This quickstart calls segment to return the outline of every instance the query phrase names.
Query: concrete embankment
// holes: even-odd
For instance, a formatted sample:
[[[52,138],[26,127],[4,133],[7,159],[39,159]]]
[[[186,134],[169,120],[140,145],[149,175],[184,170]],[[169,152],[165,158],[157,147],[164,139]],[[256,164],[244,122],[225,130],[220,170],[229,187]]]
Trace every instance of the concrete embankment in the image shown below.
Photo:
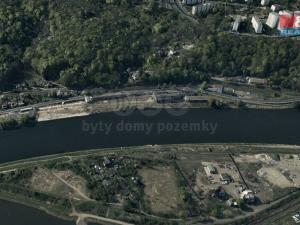
[[[184,91],[159,91],[158,97],[154,95],[152,91],[136,92],[133,91],[124,93],[112,93],[99,96],[95,96],[93,101],[87,104],[81,97],[76,100],[67,100],[63,102],[57,102],[54,104],[41,104],[41,106],[33,107],[37,109],[37,121],[39,122],[46,121],[91,115],[98,113],[120,111],[135,109],[158,108],[208,108],[212,100],[221,103],[222,107],[231,108],[267,109],[287,109],[296,108],[300,104],[300,100],[295,99],[278,101],[269,101],[248,99],[244,99],[227,95],[213,93],[209,92],[201,96],[196,96],[194,92],[188,93]],[[161,102],[156,98],[161,98],[161,96],[168,98],[166,102]],[[0,115],[1,118],[12,114],[8,112]],[[19,110],[15,110],[14,113],[16,115],[20,114]],[[169,96],[173,96],[175,99],[173,99]],[[180,99],[176,99],[178,95]]]

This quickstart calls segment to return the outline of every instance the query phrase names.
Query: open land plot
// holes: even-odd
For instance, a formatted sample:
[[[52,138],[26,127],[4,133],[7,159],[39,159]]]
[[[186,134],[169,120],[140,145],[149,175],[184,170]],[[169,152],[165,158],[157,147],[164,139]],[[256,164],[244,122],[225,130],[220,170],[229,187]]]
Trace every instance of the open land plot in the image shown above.
[[[243,184],[237,169],[231,159],[227,154],[219,154],[201,153],[203,154],[195,153],[187,153],[183,154],[180,154],[180,159],[179,164],[183,171],[194,185],[194,190],[199,193],[202,193],[205,197],[210,191],[222,186],[229,195],[235,198],[239,198],[239,194],[236,191],[236,186],[244,185]],[[232,182],[228,183],[222,183],[221,178],[221,174],[228,174],[232,178]],[[215,174],[207,174],[206,168],[209,164],[216,169],[217,173]]]
[[[277,168],[268,167],[264,167],[257,171],[257,172],[262,178],[266,179],[269,183],[277,186],[281,188],[285,188],[294,186],[293,185],[292,182],[285,177]]]
[[[145,190],[144,188],[146,202],[154,213],[158,213],[167,214],[174,213],[178,215],[183,208],[183,201],[181,200],[179,191],[177,186],[175,169],[169,165],[165,167],[145,168],[140,170],[139,172],[142,178],[145,185]]]
[[[240,155],[235,157],[236,162],[237,162],[242,173],[247,183],[252,189],[256,191],[258,196],[262,202],[272,201],[272,200],[288,193],[292,190],[291,189],[300,187],[300,161],[298,155],[284,154],[254,154],[252,155]]]
[[[203,167],[202,162],[228,162],[228,163],[232,162],[230,158],[227,154],[220,154],[222,153],[216,154],[207,153],[191,152],[191,149],[189,152],[179,153],[177,154],[178,162],[180,166],[185,173],[185,174],[189,176],[193,174],[198,169]]]
[[[72,190],[68,187],[53,174],[50,170],[46,169],[39,168],[38,170],[34,171],[34,172],[30,181],[31,184],[30,184],[33,189],[37,191],[42,192],[54,193],[61,196],[65,196],[69,194]]]
[[[79,116],[84,116],[89,115],[86,108],[87,104],[86,103],[82,101],[82,102],[69,103],[64,105],[59,105],[44,107],[39,109],[38,114],[38,120],[39,122],[64,118],[74,117]]]
[[[73,198],[78,200],[82,199],[84,195],[87,195],[85,180],[82,178],[77,176],[70,171],[52,171],[48,169],[40,168],[34,172],[30,180],[30,186],[35,190],[41,192],[45,192],[55,194],[62,197],[69,196]],[[78,193],[84,193],[83,196]]]
[[[257,154],[253,155],[240,155],[234,159],[240,163],[261,163],[261,169],[257,171],[260,176],[266,178],[270,183],[282,188],[289,187],[300,187],[300,160],[299,155],[291,154],[277,154],[275,159],[271,155],[265,154]],[[275,181],[276,177],[280,178],[282,182]]]
[[[53,171],[54,175],[66,185],[70,187],[73,191],[74,198],[81,199],[89,200],[87,187],[86,186],[86,180],[83,178],[79,176],[76,176],[73,172],[66,170],[64,171]]]

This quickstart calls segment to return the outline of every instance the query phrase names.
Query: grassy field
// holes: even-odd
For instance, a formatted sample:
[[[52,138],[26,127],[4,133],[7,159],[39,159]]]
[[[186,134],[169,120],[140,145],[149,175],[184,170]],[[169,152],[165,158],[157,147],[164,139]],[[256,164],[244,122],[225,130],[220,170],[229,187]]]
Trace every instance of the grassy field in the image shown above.
[[[145,194],[144,198],[146,203],[150,208],[153,213],[158,214],[174,214],[175,216],[180,215],[182,210],[184,210],[184,203],[180,197],[180,194],[176,182],[176,178],[175,169],[172,167],[156,167],[154,168],[145,168],[140,171],[140,175],[142,176],[145,186],[144,190]]]

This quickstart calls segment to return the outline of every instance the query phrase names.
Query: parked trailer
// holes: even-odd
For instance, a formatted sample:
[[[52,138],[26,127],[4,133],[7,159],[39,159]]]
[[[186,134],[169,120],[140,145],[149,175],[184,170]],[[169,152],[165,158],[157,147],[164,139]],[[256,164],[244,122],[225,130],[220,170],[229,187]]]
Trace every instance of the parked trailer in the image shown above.
[[[28,112],[33,110],[33,107],[27,107],[29,108],[24,108],[20,109],[20,112]]]

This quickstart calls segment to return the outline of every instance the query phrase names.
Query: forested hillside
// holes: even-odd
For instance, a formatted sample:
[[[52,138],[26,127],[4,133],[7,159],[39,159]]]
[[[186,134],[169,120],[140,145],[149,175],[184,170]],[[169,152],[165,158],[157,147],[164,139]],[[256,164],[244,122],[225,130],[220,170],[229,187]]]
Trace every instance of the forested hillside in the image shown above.
[[[159,7],[159,2],[152,0],[139,1],[131,0],[64,0],[1,0],[0,5],[0,82],[3,89],[13,82],[20,82],[25,74],[34,74],[49,80],[57,81],[69,87],[81,89],[91,87],[114,87],[128,84],[163,83],[183,83],[200,82],[207,79],[211,75],[247,75],[265,77],[272,77],[272,81],[276,84],[282,84],[286,87],[300,88],[299,76],[300,66],[300,42],[289,39],[275,39],[234,36],[225,33],[230,27],[230,20],[224,18],[223,9],[215,9],[208,17],[200,19],[200,23],[194,23],[181,17],[177,12]],[[183,46],[192,46],[187,49]]]

